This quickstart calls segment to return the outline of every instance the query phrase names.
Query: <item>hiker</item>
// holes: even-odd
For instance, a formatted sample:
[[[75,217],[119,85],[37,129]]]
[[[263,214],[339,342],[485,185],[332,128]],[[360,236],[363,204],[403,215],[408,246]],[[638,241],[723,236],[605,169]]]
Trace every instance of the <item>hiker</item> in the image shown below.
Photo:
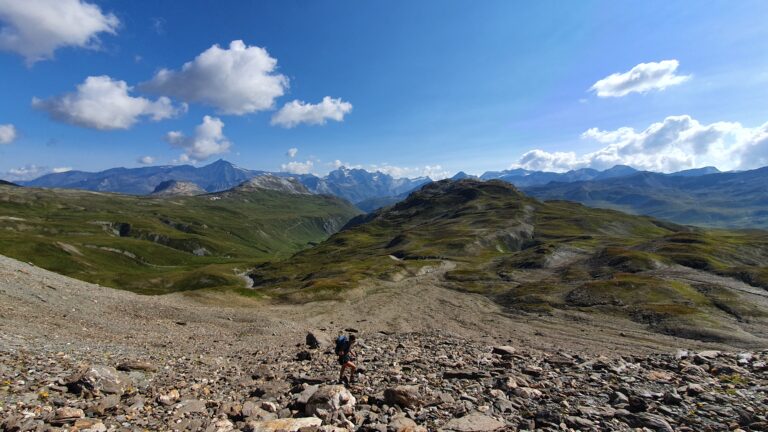
[[[346,336],[342,335],[337,338],[335,352],[338,357],[338,361],[341,366],[339,381],[340,384],[344,384],[345,376],[344,376],[346,368],[350,370],[348,383],[354,383],[354,376],[356,369],[354,362],[356,356],[352,349],[356,340],[355,335]]]

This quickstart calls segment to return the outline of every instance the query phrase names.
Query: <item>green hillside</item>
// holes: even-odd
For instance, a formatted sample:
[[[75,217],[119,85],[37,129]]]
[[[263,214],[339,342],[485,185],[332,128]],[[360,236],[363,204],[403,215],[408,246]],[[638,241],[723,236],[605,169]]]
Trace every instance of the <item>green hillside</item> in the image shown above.
[[[342,298],[363,279],[398,280],[447,260],[457,266],[443,275],[440,283],[449,288],[486,294],[510,309],[547,314],[558,309],[570,309],[625,317],[648,325],[658,331],[692,337],[717,339],[738,333],[745,338],[737,323],[765,319],[768,311],[764,304],[752,303],[752,297],[732,287],[746,281],[759,293],[768,288],[768,234],[761,231],[744,232],[708,231],[563,201],[541,202],[522,194],[512,186],[500,181],[463,180],[458,182],[444,181],[431,184],[392,207],[354,219],[348,227],[314,248],[305,250],[285,261],[260,264],[251,276],[264,293],[287,302]],[[677,278],[669,269],[700,270],[714,279],[705,284]]]
[[[72,190],[49,190],[13,187],[0,185],[0,254],[30,262],[47,269],[83,280],[146,294],[156,294],[213,287],[242,287],[243,281],[234,270],[244,271],[256,262],[288,256],[326,238],[360,212],[347,202],[332,197],[253,189],[237,189],[222,193],[191,197],[141,197]]]

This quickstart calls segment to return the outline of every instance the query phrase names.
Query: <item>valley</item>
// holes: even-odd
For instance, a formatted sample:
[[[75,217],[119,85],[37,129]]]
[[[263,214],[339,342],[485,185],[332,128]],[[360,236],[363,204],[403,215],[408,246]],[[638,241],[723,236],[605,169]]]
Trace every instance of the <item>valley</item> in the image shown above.
[[[290,254],[319,242],[340,228],[360,211],[338,198],[271,189],[267,185],[247,183],[224,192],[199,196],[153,196],[145,197],[61,189],[49,190],[0,186],[0,253],[35,264],[44,268],[91,282],[146,294],[158,294],[211,287],[242,290],[242,278],[235,273],[244,272],[258,262]]]

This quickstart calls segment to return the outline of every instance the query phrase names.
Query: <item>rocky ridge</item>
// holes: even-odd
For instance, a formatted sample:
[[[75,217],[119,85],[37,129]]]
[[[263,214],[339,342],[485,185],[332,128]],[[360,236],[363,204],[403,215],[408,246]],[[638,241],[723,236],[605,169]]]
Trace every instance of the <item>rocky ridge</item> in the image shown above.
[[[204,189],[200,188],[196,183],[190,182],[172,180],[168,180],[159,184],[150,195],[153,196],[193,196],[207,193]]]

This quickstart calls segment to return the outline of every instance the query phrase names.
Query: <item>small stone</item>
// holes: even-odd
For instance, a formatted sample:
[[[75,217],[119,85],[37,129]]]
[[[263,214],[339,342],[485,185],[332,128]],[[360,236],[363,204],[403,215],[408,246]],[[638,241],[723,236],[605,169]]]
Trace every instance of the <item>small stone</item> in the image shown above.
[[[573,428],[580,430],[591,429],[595,427],[595,423],[593,421],[576,416],[566,416],[565,421],[567,425]]]
[[[264,410],[271,413],[277,413],[279,409],[277,405],[273,402],[269,401],[262,401],[260,407]]]
[[[178,390],[172,389],[171,391],[165,394],[158,397],[158,402],[165,406],[169,406],[175,404],[180,398],[180,394]]]
[[[156,372],[157,368],[149,362],[138,360],[129,360],[121,363],[117,366],[117,370],[122,371],[135,371],[152,372]]]
[[[637,427],[645,427],[658,432],[674,432],[674,430],[668,422],[662,417],[658,415],[649,413],[642,413],[631,417],[631,422]]]
[[[704,388],[701,385],[697,384],[690,384],[687,386],[686,393],[690,396],[696,396],[701,394],[705,392]]]
[[[532,376],[537,377],[541,376],[543,374],[543,370],[541,367],[535,366],[526,366],[521,370],[524,374]]]
[[[414,408],[424,404],[420,396],[418,387],[414,386],[398,386],[393,388],[389,388],[384,391],[384,398],[387,404],[392,405],[398,405],[405,408]]]
[[[101,420],[95,419],[91,419],[83,418],[75,421],[73,425],[73,430],[81,432],[105,432],[107,429]]]
[[[543,394],[540,390],[527,387],[518,387],[513,390],[514,394],[519,397],[529,399],[537,399],[542,398]]]
[[[415,421],[406,417],[403,415],[399,415],[392,419],[386,428],[387,432],[426,432],[426,428],[421,427],[417,425]]]
[[[207,411],[205,402],[200,400],[195,400],[191,399],[189,400],[185,400],[179,403],[176,408],[178,413],[206,413]]]
[[[322,424],[322,420],[316,417],[305,417],[303,418],[279,419],[260,421],[251,421],[247,422],[244,430],[251,432],[297,432],[303,428],[307,428],[310,430],[320,430],[318,429],[309,429],[310,428],[319,428]]]
[[[516,352],[515,348],[511,346],[495,346],[497,347],[493,347],[492,352],[493,354],[497,354],[503,357],[513,357]]]
[[[57,409],[54,417],[52,423],[60,425],[66,423],[85,417],[84,411],[81,409],[69,407],[63,407]]]
[[[450,420],[441,431],[450,432],[489,432],[501,430],[505,428],[505,424],[493,418],[483,414],[475,413],[463,417]]]
[[[675,392],[666,392],[663,397],[663,400],[665,404],[670,405],[678,405],[682,403],[683,399],[680,395]]]

